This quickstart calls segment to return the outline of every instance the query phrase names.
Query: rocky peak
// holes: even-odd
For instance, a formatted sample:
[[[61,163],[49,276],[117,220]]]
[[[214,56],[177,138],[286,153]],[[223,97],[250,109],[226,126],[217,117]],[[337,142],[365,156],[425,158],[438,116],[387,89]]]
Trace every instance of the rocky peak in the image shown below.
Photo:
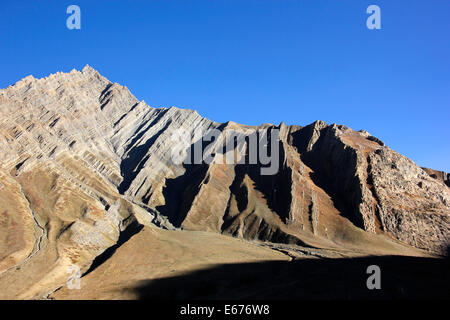
[[[25,273],[30,259],[50,261],[32,274],[36,281],[46,274],[52,274],[55,279],[65,277],[65,266],[73,262],[85,271],[100,253],[117,242],[120,235],[132,221],[168,229],[178,228],[228,234],[239,238],[312,248],[324,248],[372,254],[443,254],[450,240],[450,192],[436,173],[428,174],[409,159],[392,150],[365,131],[358,132],[344,126],[317,121],[307,126],[272,125],[246,126],[231,121],[221,124],[202,117],[196,111],[176,108],[153,108],[135,98],[126,87],[111,82],[88,65],[80,72],[56,73],[39,80],[30,76],[0,91],[0,211],[13,224],[0,224],[0,235],[21,240],[14,245],[0,245],[0,273],[20,275],[13,267],[21,264]],[[183,151],[193,147],[195,141],[182,139],[215,128],[224,139],[226,131],[234,130],[242,135],[265,129],[280,129],[280,142],[273,151],[280,161],[276,173],[262,176],[263,163],[177,163],[173,161],[173,150]],[[213,159],[218,160],[225,145],[219,139],[213,142]],[[249,145],[231,150],[239,158],[245,158],[250,152]],[[38,294],[48,285],[39,281],[31,292]]]

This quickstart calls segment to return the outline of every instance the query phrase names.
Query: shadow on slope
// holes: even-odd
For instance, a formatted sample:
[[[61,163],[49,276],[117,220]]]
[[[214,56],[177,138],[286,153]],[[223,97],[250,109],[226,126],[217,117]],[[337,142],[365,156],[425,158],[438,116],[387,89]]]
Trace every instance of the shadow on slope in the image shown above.
[[[140,224],[135,220],[129,224],[120,234],[118,240],[116,244],[108,248],[102,253],[96,257],[87,271],[82,276],[86,276],[97,268],[110,258],[111,258],[118,248],[142,230],[144,226]]]
[[[166,179],[166,183],[163,189],[163,193],[166,204],[161,206],[157,206],[156,210],[169,219],[170,223],[177,228],[180,228],[192,204],[200,189],[202,180],[205,178],[208,168],[208,166],[204,164],[197,165],[193,164],[184,164],[183,167],[185,171],[184,174],[172,179]],[[144,198],[143,203],[148,204],[148,198]]]
[[[159,137],[170,125],[172,121],[168,121],[164,126],[164,127],[157,132],[142,144],[135,146],[134,145],[138,139],[146,133],[146,129],[139,133],[127,147],[126,151],[130,150],[126,158],[121,162],[120,167],[121,173],[123,180],[118,187],[119,194],[124,194],[128,189],[134,180],[145,165],[150,156],[148,152],[152,146]],[[149,127],[153,126],[154,123],[157,123],[162,116],[163,115],[158,115],[156,119],[152,123]]]
[[[208,171],[209,165],[204,162],[196,164],[193,151],[196,147],[200,150],[205,150],[208,146],[210,142],[199,139],[186,147],[186,159],[184,159],[183,164],[184,173],[175,178],[165,180],[165,185],[162,192],[165,200],[165,205],[157,206],[156,210],[169,219],[172,225],[178,228],[181,226],[192,204],[200,189],[202,182],[206,177]],[[225,124],[220,124],[217,129],[221,131],[225,128]],[[149,197],[143,199],[144,203],[148,205]]]
[[[292,142],[293,146],[297,148],[302,160],[307,166],[314,171],[309,174],[312,181],[329,195],[336,209],[340,212],[342,216],[348,219],[356,226],[364,230],[364,222],[359,210],[359,206],[362,197],[360,186],[360,182],[356,175],[357,163],[357,156],[356,151],[352,148],[348,148],[339,140],[334,137],[330,127],[322,129],[320,135],[310,151],[307,151],[308,144],[312,141],[312,137],[314,132],[314,125],[309,125],[291,134]]]
[[[346,259],[305,259],[288,262],[276,261],[258,263],[230,264],[197,271],[188,274],[149,281],[135,289],[140,299],[272,299],[278,300],[291,299],[311,299],[315,300],[346,299],[450,299],[450,293],[450,261],[446,259],[423,258],[399,256],[382,256],[378,257],[350,258]],[[381,290],[369,290],[366,285],[367,280],[370,275],[365,272],[370,265],[378,265],[381,270]]]

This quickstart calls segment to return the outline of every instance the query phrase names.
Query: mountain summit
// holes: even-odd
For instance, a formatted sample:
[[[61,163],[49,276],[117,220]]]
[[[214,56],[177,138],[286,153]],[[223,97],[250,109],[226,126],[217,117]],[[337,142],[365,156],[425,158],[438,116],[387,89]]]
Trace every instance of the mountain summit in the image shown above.
[[[111,82],[87,65],[82,71],[73,70],[69,73],[56,73],[40,80],[30,76],[0,91],[0,287],[9,289],[0,291],[0,297],[28,298],[49,296],[64,284],[69,266],[77,266],[86,275],[94,274],[110,249],[125,248],[162,255],[191,246],[214,256],[221,250],[224,256],[246,251],[253,258],[305,255],[325,257],[391,254],[426,256],[443,254],[450,241],[450,192],[443,179],[436,179],[409,159],[392,150],[377,138],[364,131],[355,131],[345,126],[318,121],[304,127],[266,124],[257,127],[241,125],[233,122],[219,123],[203,118],[195,111],[176,108],[153,108],[135,98],[126,87]],[[249,137],[256,136],[258,144],[263,140],[259,134],[271,139],[276,131],[278,138],[274,146],[259,145],[257,155],[266,147],[267,156],[276,157],[278,163],[271,174],[262,174],[269,164],[256,161],[224,162],[218,161],[174,161],[174,150],[181,152],[199,145],[205,150],[205,142],[211,141],[210,157],[215,160],[230,153],[238,159],[251,159]],[[179,144],[185,136],[196,137],[190,145]],[[223,142],[228,135],[235,137],[229,150]],[[159,245],[162,249],[157,254],[146,247]],[[215,139],[205,136],[215,132]]]

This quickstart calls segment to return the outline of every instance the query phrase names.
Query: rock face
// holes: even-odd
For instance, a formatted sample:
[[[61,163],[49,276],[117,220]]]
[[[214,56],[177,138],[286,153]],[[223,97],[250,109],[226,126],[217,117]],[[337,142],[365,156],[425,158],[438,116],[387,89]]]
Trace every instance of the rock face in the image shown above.
[[[450,187],[450,173],[448,173],[441,171],[431,169],[422,167],[424,168],[421,168],[428,173],[433,178],[443,182],[448,186]]]
[[[181,229],[228,234],[239,238],[308,247],[375,253],[416,254],[422,250],[437,254],[444,253],[450,241],[450,196],[447,178],[433,178],[433,172],[423,169],[383,144],[380,140],[364,131],[358,132],[341,125],[331,125],[318,121],[305,127],[267,124],[255,128],[230,122],[217,123],[204,118],[194,111],[175,107],[156,109],[135,98],[126,87],[111,82],[87,65],[83,70],[54,74],[39,80],[29,76],[0,92],[0,287],[8,287],[7,297],[27,298],[43,296],[65,282],[68,266],[75,265],[85,272],[101,253],[118,242],[120,233],[136,223],[157,226],[166,229]],[[188,164],[174,162],[174,150],[182,151],[206,140],[204,135],[189,143],[180,134],[197,137],[199,133],[217,132],[216,139],[211,144],[211,160],[225,157],[225,138],[229,135],[237,137],[229,152],[239,159],[250,159],[250,143],[238,143],[264,131],[271,139],[276,129],[280,138],[269,150],[272,156],[277,155],[279,164],[275,174],[263,175],[268,165],[250,161],[233,164],[217,161]]]

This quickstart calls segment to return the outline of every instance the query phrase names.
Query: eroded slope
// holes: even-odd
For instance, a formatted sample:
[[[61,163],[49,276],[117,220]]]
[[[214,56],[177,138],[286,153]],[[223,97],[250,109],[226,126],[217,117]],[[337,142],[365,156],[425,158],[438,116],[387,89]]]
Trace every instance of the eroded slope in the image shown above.
[[[180,229],[221,233],[244,239],[342,252],[349,254],[398,254],[411,255],[442,254],[448,246],[450,233],[450,194],[444,180],[434,179],[416,164],[387,147],[378,139],[363,131],[357,132],[344,126],[328,125],[320,121],[305,127],[267,124],[256,127],[245,126],[230,122],[222,124],[203,118],[195,111],[172,108],[155,109],[136,99],[126,87],[111,82],[88,66],[81,71],[58,73],[42,79],[26,78],[0,92],[0,276],[1,298],[29,298],[45,296],[66,282],[68,266],[76,265],[85,273],[96,257],[118,242],[121,232],[137,221],[148,228],[154,225],[167,229]],[[222,163],[180,164],[173,161],[173,149],[191,148],[197,141],[186,144],[176,137],[181,132],[192,137],[212,129],[217,130],[220,138],[211,143],[214,149],[213,159],[224,157],[225,137],[231,133],[239,142],[261,131],[270,133],[278,129],[281,137],[273,151],[278,153],[279,167],[275,174],[261,175],[263,165],[247,161],[239,164]],[[231,151],[238,159],[247,158],[250,151],[248,143],[238,144]],[[219,237],[221,244],[230,241],[230,246],[238,248],[242,242]],[[180,231],[170,231],[171,238],[181,236]],[[166,250],[178,250],[161,246],[161,255]],[[187,259],[182,253],[179,260]]]

